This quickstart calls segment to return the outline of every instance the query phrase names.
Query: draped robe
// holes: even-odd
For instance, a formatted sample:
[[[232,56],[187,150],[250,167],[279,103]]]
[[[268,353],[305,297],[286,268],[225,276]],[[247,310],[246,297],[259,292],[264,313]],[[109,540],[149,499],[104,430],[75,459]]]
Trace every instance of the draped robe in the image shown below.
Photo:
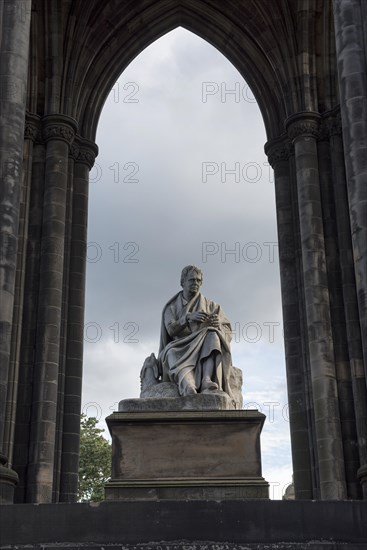
[[[180,395],[185,395],[185,379],[189,373],[193,372],[195,383],[195,388],[199,393],[203,374],[202,362],[212,354],[215,358],[214,375],[212,379],[218,384],[218,389],[225,392],[232,397],[230,385],[230,378],[232,363],[230,350],[231,332],[231,326],[220,306],[199,293],[188,301],[184,300],[182,290],[172,298],[163,309],[162,318],[160,347],[158,359],[159,366],[163,381],[174,381],[178,386]],[[204,312],[209,315],[217,314],[220,324],[218,328],[210,326],[208,322],[186,322],[187,313]]]

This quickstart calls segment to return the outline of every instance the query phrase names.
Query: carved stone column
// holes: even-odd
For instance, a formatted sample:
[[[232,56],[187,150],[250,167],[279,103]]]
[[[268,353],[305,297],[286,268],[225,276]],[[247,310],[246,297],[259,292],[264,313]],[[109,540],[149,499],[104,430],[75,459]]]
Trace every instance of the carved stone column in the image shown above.
[[[319,171],[316,139],[318,135],[320,116],[316,113],[309,112],[296,114],[287,120],[288,135],[294,144],[302,256],[306,326],[308,342],[316,441],[316,449],[321,499],[342,499],[347,497],[345,479],[341,430],[331,324],[322,209],[319,181]]]
[[[365,38],[367,25],[367,8],[364,0],[334,0],[334,19],[336,35],[336,45],[344,145],[350,220],[354,260],[355,277],[358,305],[358,313],[354,310],[354,335],[362,337],[364,378],[358,350],[354,347],[354,386],[356,414],[361,466],[358,472],[365,500],[367,498],[366,413],[367,349],[367,183],[367,121],[365,116],[367,107],[367,47]],[[354,340],[351,333],[350,341]],[[352,318],[349,323],[351,327]]]
[[[342,287],[348,347],[349,365],[353,392],[355,423],[358,441],[359,462],[362,469],[367,463],[367,389],[363,358],[363,353],[355,273],[354,268],[352,240],[350,221],[347,184],[345,169],[344,150],[342,136],[342,125],[340,112],[336,111],[328,120],[330,142],[332,177],[334,192],[339,253],[342,281]],[[364,499],[367,499],[367,485],[362,485]],[[360,476],[361,481],[364,476]]]
[[[364,354],[364,370],[367,379],[367,183],[367,116],[367,46],[365,32],[367,25],[367,8],[365,0],[333,0],[336,41],[336,46],[342,119],[348,194],[357,291],[362,342]]]
[[[274,170],[280,270],[286,366],[287,370],[287,379],[294,479],[297,499],[313,499],[313,486],[311,477],[312,467],[310,452],[311,446],[309,420],[310,413],[307,398],[307,372],[302,342],[302,327],[301,318],[302,290],[299,286],[300,273],[298,268],[299,262],[296,240],[298,231],[298,221],[296,217],[297,197],[295,179],[292,168],[293,164],[290,159],[294,154],[292,145],[286,135],[278,139],[270,141],[265,145],[265,151]]]
[[[45,184],[43,206],[42,238],[40,272],[39,302],[38,307],[36,351],[34,369],[34,383],[31,434],[27,486],[27,502],[52,502],[55,450],[60,343],[65,231],[65,226],[69,148],[74,138],[76,130],[76,121],[64,115],[50,115],[43,118],[43,136],[46,146]]]
[[[0,194],[0,248],[1,252],[0,273],[0,428],[0,502],[12,502],[14,486],[17,479],[16,473],[6,467],[8,457],[3,453],[8,451],[3,447],[4,437],[4,429],[10,356],[12,323],[16,269],[19,210],[23,154],[23,146],[26,88],[28,63],[31,1],[15,2],[11,0],[3,0],[0,5],[0,64],[1,68],[0,83],[1,92],[0,101],[0,173],[1,177]]]
[[[34,374],[34,362],[37,340],[37,318],[40,278],[40,259],[42,255],[42,231],[43,203],[45,179],[45,146],[42,140],[41,121],[39,121],[37,132],[32,131],[36,119],[34,115],[27,118],[25,138],[33,140],[32,161],[27,236],[27,250],[26,254],[22,319],[18,382],[16,419],[14,439],[13,462],[14,469],[19,473],[19,482],[15,494],[15,502],[26,502],[27,474],[30,444],[30,434],[32,403],[32,393]],[[32,125],[28,125],[29,120],[33,121]]]
[[[34,143],[40,139],[40,118],[35,115],[31,115],[27,113],[24,137],[24,154],[20,203],[17,256],[17,265],[14,298],[11,349],[8,380],[7,403],[7,409],[4,433],[4,442],[10,466],[13,461],[14,436],[15,430],[19,374],[20,352],[22,336],[22,324],[24,305],[24,291],[26,272],[27,246],[29,222],[29,212],[32,174],[33,149]]]
[[[334,130],[336,111],[323,113],[317,145],[318,152],[320,187],[322,206],[328,287],[330,299],[330,312],[332,327],[332,332],[340,418],[347,490],[348,498],[357,499],[361,498],[361,489],[357,477],[357,472],[359,465],[359,458],[351,367],[349,357],[348,339],[346,317],[346,308],[344,304],[342,269],[346,267],[341,261],[339,235],[343,230],[345,218],[340,216],[342,210],[348,211],[348,205],[340,195],[341,189],[335,189],[343,185],[346,190],[346,182],[342,180],[344,172],[339,165],[340,172],[334,180],[332,152],[330,144],[331,134]],[[339,192],[339,196],[335,197],[335,191]]]
[[[73,502],[77,500],[78,484],[79,449],[83,354],[85,285],[87,238],[88,203],[89,172],[94,164],[98,149],[94,143],[77,136],[71,149],[71,153],[74,160],[74,172],[72,206],[72,221],[70,245],[69,281],[65,377],[63,418],[62,457],[61,456],[60,502]]]

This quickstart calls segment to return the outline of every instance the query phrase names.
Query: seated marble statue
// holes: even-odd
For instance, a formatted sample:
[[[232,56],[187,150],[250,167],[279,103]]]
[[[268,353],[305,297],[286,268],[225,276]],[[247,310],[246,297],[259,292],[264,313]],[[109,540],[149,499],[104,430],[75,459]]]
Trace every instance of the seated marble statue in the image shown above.
[[[232,390],[230,384],[231,373],[233,369],[230,350],[231,332],[231,326],[223,311],[219,305],[203,296],[199,291],[203,280],[201,271],[197,266],[189,265],[182,270],[181,279],[182,290],[170,299],[163,309],[160,346],[158,361],[158,370],[162,381],[176,382],[180,396],[187,396],[199,393],[225,392],[232,398]]]

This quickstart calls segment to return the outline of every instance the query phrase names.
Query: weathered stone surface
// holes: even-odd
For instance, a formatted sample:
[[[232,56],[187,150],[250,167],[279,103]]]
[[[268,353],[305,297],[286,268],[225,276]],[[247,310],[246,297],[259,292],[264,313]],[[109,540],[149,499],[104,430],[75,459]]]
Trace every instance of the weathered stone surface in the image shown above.
[[[341,113],[343,125],[343,137],[345,152],[345,163],[349,204],[349,209],[357,292],[365,366],[365,374],[367,377],[367,192],[366,188],[367,174],[367,119],[366,115],[367,107],[367,71],[366,40],[367,18],[366,4],[364,0],[341,0],[334,2],[337,62],[341,103]]]
[[[234,399],[232,399],[224,392],[207,393],[181,397],[176,384],[172,382],[163,382],[143,383],[141,392],[140,399],[126,399],[119,402],[119,411],[138,410],[196,410],[213,410],[219,410],[242,409],[243,402],[242,387],[242,370],[233,366],[230,378],[231,387]]]
[[[192,550],[218,550],[219,547],[222,550],[364,550],[364,543],[342,543],[310,541],[306,543],[246,543],[246,546],[224,541],[220,543],[211,541],[206,541],[198,540],[190,541],[189,545],[187,540],[178,540],[180,541],[159,542],[155,542],[147,544],[140,544],[132,545],[128,544],[108,545],[108,548],[112,550],[187,550],[188,546]],[[35,545],[19,546],[16,548],[22,550],[26,548],[30,550],[36,549],[53,550],[55,545]],[[104,545],[91,543],[83,545],[83,550],[104,550]],[[58,545],[58,548],[65,549],[70,548],[69,543]]]
[[[14,500],[14,495],[15,487],[19,480],[17,473],[7,466],[7,458],[3,455],[0,455],[0,504],[13,504]]]
[[[196,411],[231,410],[236,409],[236,403],[224,392],[216,392],[212,394],[200,394],[183,397],[166,397],[166,394],[163,398],[156,397],[133,399],[126,399],[119,402],[119,412],[140,411],[185,411],[189,410]],[[170,383],[162,383],[169,384],[173,394],[177,386]]]
[[[320,114],[310,112],[290,117],[287,121],[288,134],[294,143],[300,231],[304,288],[305,318],[308,334],[308,343],[310,362],[311,395],[313,400],[316,443],[319,463],[320,487],[320,497],[326,499],[339,499],[346,498],[347,494],[338,395],[337,380],[333,342],[329,293],[324,291],[328,287],[327,276],[326,253],[323,221],[323,213],[316,139],[319,131]]]
[[[12,394],[8,400],[8,389],[16,373],[12,372],[11,341],[12,337],[17,258],[18,229],[20,209],[25,117],[26,105],[26,87],[28,68],[31,0],[26,0],[22,3],[15,3],[9,0],[3,0],[0,4],[0,305],[0,453],[9,459],[12,443],[5,431],[5,422],[10,418],[14,419],[16,404]],[[19,16],[24,9],[23,17]]]
[[[364,550],[366,543],[367,508],[363,502],[353,501],[326,502],[304,501],[202,501],[114,502],[47,505],[18,505],[0,507],[1,545],[10,550],[24,547],[31,548],[84,548],[97,550],[119,544],[119,550],[224,550],[270,549],[305,550]]]
[[[170,382],[162,382],[157,384],[149,386],[141,392],[140,398],[144,399],[147,398],[177,398],[181,397],[179,394],[177,384]]]
[[[171,411],[114,413],[106,419],[112,438],[112,476],[106,487],[106,499],[199,499],[218,500],[252,498],[268,498],[268,484],[261,475],[260,434],[265,417],[257,411]]]

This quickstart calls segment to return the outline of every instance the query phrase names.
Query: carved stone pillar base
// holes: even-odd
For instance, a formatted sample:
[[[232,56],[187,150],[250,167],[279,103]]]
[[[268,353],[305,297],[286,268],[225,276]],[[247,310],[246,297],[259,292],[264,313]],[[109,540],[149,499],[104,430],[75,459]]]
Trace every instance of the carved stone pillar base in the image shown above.
[[[13,504],[14,500],[14,496],[15,488],[18,482],[18,477],[17,473],[13,470],[6,466],[7,460],[5,456],[0,454],[0,504]]]
[[[105,495],[107,500],[231,500],[255,498],[267,499],[269,485],[261,475],[260,434],[266,416],[256,411],[245,411],[179,411],[114,413],[106,419],[112,438],[112,479],[105,485]]]

